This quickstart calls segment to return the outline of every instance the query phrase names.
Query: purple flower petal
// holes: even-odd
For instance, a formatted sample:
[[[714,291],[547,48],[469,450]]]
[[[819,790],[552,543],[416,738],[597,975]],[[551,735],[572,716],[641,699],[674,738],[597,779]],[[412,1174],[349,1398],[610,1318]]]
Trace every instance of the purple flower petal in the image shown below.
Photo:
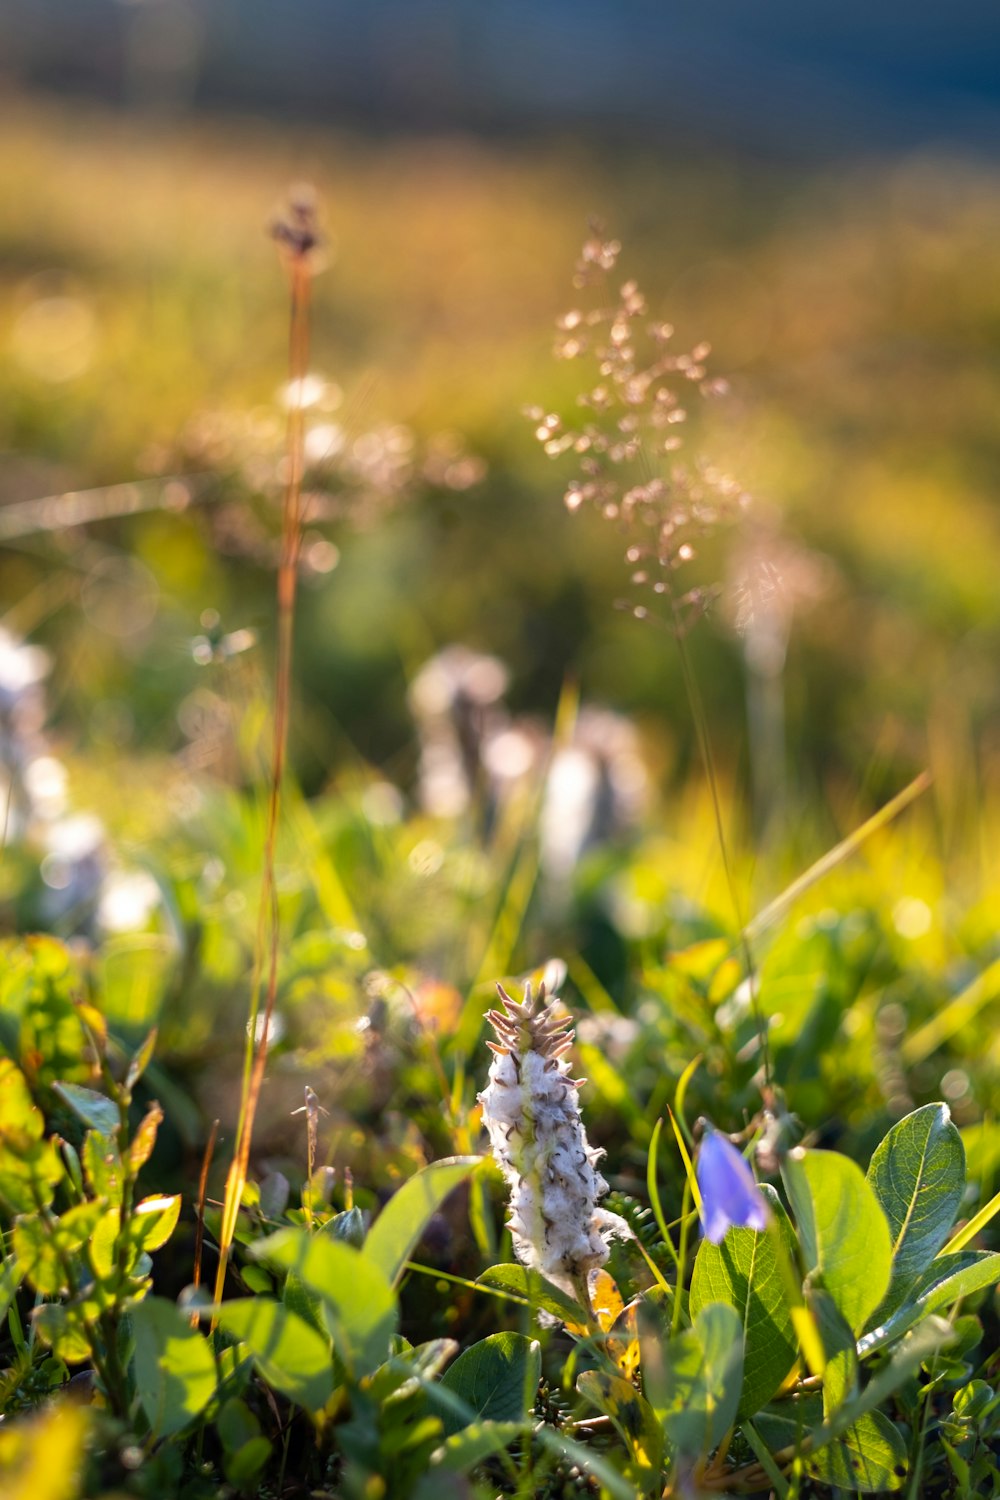
[[[733,1144],[711,1126],[707,1124],[698,1157],[697,1178],[702,1200],[702,1223],[705,1236],[712,1244],[719,1244],[730,1227],[746,1227],[758,1230],[766,1229],[770,1219],[770,1211],[746,1161]]]

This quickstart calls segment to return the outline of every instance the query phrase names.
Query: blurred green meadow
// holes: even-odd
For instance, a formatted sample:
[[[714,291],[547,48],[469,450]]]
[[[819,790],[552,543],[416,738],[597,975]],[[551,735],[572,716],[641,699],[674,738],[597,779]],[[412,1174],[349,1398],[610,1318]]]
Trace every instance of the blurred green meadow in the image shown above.
[[[243,1008],[258,856],[255,787],[264,766],[286,352],[286,290],[265,228],[289,180],[315,183],[329,237],[329,268],[315,281],[312,366],[324,382],[319,414],[348,451],[375,448],[309,534],[295,649],[294,765],[312,842],[288,832],[289,934],[323,925],[324,880],[372,946],[339,998],[350,1031],[369,962],[412,965],[423,981],[466,991],[490,955],[512,973],[581,943],[604,993],[635,1008],[647,964],[733,926],[676,653],[665,633],[615,607],[630,591],[613,525],[561,505],[568,470],[541,457],[523,408],[571,408],[580,377],[550,357],[554,318],[573,303],[569,274],[589,216],[598,214],[624,243],[621,265],[689,343],[705,337],[731,386],[699,441],[754,494],[759,538],[792,573],[787,653],[776,677],[756,674],[726,599],[741,530],[708,553],[724,597],[689,637],[749,916],[924,768],[933,790],[788,911],[766,964],[804,944],[809,991],[834,927],[860,923],[866,957],[824,1022],[871,1060],[871,1035],[890,1000],[912,1029],[997,957],[998,502],[995,234],[1000,186],[984,169],[929,155],[816,169],[591,152],[572,144],[375,138],[240,119],[171,123],[28,101],[4,106],[0,233],[2,580],[5,627],[51,652],[44,735],[69,773],[68,805],[103,820],[114,856],[177,890],[207,860],[215,885],[191,987],[173,978],[165,1031],[197,1073],[210,1033],[225,1051],[214,1007]],[[536,789],[521,789],[497,824],[427,819],[417,799],[419,740],[406,695],[424,660],[455,641],[507,664],[511,713],[544,737],[562,700],[609,706],[637,722],[650,797],[626,839],[590,852],[555,899],[537,882]],[[905,1087],[923,1098],[954,1062],[953,1101],[972,1120],[996,1107],[989,996],[979,1017],[917,1062]],[[0,874],[9,930],[40,920],[30,838]],[[858,1125],[889,1099],[865,1095],[847,1051],[839,1055]],[[94,518],[82,523],[39,502],[71,491]],[[243,632],[251,650],[206,652],[203,616],[221,641]],[[785,1020],[821,1072],[822,1055],[801,1037],[803,990]],[[499,953],[489,934],[520,871]],[[384,790],[377,826],[365,824],[365,794]],[[325,1031],[305,1005],[311,1046],[324,1053]],[[430,839],[439,850],[424,869],[412,853]],[[747,721],[763,712],[770,725],[756,743]]]
[[[930,153],[813,167],[531,141],[377,137],[231,117],[170,122],[23,98],[0,114],[0,577],[8,833],[0,875],[0,1042],[38,1086],[89,1076],[71,998],[91,995],[123,1046],[158,1028],[157,1055],[141,1087],[165,1109],[149,1188],[191,1191],[213,1119],[222,1121],[208,1200],[220,1200],[240,1106],[261,897],[287,372],[287,286],[266,228],[290,181],[314,184],[330,244],[313,293],[310,419],[318,435],[295,638],[291,749],[276,868],[282,939],[268,1071],[255,1129],[251,1187],[279,1172],[300,1189],[307,1172],[304,1089],[320,1099],[319,1162],[336,1170],[335,1206],[374,1209],[418,1165],[480,1147],[476,1094],[486,1075],[481,1022],[496,980],[548,976],[577,1015],[584,1107],[618,1205],[639,1213],[652,1134],[694,1056],[687,1111],[739,1130],[759,1108],[761,1050],[739,933],[748,924],[776,1079],[808,1138],[864,1160],[892,1123],[924,1103],[946,1099],[968,1154],[967,1217],[990,1198],[1000,1175],[1000,589],[1000,179],[988,168]],[[615,523],[562,503],[573,465],[541,453],[524,410],[573,411],[581,376],[551,356],[556,317],[574,304],[571,267],[595,214],[622,243],[620,275],[634,277],[685,348],[704,339],[731,390],[700,420],[696,443],[753,494],[752,518],[709,540],[696,575],[722,593],[686,640],[710,736],[737,900],[734,909],[679,655],[668,631],[637,615]],[[472,1236],[451,1214],[424,1258],[471,1278],[502,1237],[497,1184],[473,1198]],[[750,547],[782,575],[776,656],[756,653],[732,599]],[[173,1297],[190,1278],[191,1214],[157,1270],[159,1292]],[[925,770],[931,778],[891,820],[868,821]],[[664,1163],[671,1219],[679,1212],[684,1172]],[[435,1331],[455,1324],[438,1283]]]

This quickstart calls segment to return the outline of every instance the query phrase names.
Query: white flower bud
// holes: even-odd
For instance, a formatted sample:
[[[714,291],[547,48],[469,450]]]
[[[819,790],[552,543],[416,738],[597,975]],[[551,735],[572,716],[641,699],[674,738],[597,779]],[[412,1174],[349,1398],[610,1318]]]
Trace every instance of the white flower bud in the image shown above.
[[[631,1236],[623,1219],[596,1206],[609,1188],[596,1166],[603,1152],[590,1148],[580,1114],[576,1081],[570,1079],[567,1056],[573,1039],[569,1020],[555,1015],[556,1003],[545,1005],[545,986],[541,985],[536,1002],[528,984],[523,1003],[516,1002],[498,985],[504,1011],[491,1011],[488,1016],[499,1041],[487,1043],[495,1053],[486,1090],[479,1096],[493,1153],[511,1189],[509,1226],[517,1259],[572,1296],[585,1298],[588,1273],[608,1261],[610,1238]]]

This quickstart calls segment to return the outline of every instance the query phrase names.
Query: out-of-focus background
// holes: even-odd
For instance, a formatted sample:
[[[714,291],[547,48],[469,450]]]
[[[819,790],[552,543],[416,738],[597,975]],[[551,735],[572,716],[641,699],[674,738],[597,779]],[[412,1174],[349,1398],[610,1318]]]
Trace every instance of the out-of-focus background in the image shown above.
[[[881,778],[925,764],[934,744],[962,745],[984,775],[998,734],[997,262],[998,28],[991,6],[965,3],[943,20],[900,4],[742,7],[722,0],[696,7],[549,0],[485,8],[469,0],[256,3],[219,0],[7,0],[2,13],[0,500],[6,508],[52,494],[173,473],[190,475],[191,510],[164,509],[79,532],[6,529],[1,579],[5,606],[59,646],[60,715],[72,735],[168,747],[179,732],[175,708],[199,677],[186,646],[205,607],[218,609],[225,629],[267,626],[271,581],[253,560],[209,545],[201,516],[220,506],[218,418],[281,413],[286,291],[263,228],[290,178],[317,184],[332,242],[332,267],[317,284],[313,356],[349,442],[387,424],[421,446],[457,443],[474,461],[351,537],[333,536],[341,563],[306,595],[301,643],[303,774],[316,785],[341,733],[378,760],[406,752],[404,682],[422,656],[453,638],[499,653],[512,666],[518,702],[549,711],[567,671],[590,693],[659,722],[671,761],[690,740],[675,665],[654,634],[609,611],[625,580],[615,541],[596,517],[567,517],[559,503],[564,476],[539,456],[520,409],[566,397],[568,374],[548,358],[553,318],[572,303],[568,276],[590,215],[624,241],[621,265],[685,339],[707,339],[735,391],[715,445],[786,537],[824,557],[822,585],[800,603],[784,671],[791,782],[811,795],[830,774]],[[721,611],[696,642],[723,762],[746,760],[741,655]]]
[[[5,0],[0,15],[0,573],[3,690],[34,735],[25,820],[93,808],[138,863],[192,811],[191,777],[240,788],[260,746],[273,647],[273,572],[286,390],[287,287],[266,228],[290,181],[315,184],[329,236],[328,267],[315,283],[309,417],[322,496],[306,538],[295,669],[294,766],[307,794],[346,782],[366,787],[367,839],[423,800],[430,816],[460,813],[465,790],[433,800],[434,715],[467,669],[479,709],[498,701],[502,670],[453,655],[414,693],[423,663],[455,643],[505,663],[513,737],[496,750],[487,771],[516,780],[573,692],[634,722],[644,768],[647,827],[714,848],[679,659],[667,632],[633,614],[634,592],[613,523],[562,504],[573,461],[543,455],[524,409],[571,411],[583,377],[551,356],[556,318],[573,304],[572,267],[594,215],[623,243],[616,278],[634,277],[685,348],[709,340],[712,371],[730,382],[696,440],[754,496],[752,541],[781,581],[777,641],[754,646],[731,599],[748,530],[732,527],[698,564],[722,597],[687,638],[736,840],[790,877],[925,767],[936,785],[904,870],[877,868],[895,937],[925,940],[945,991],[974,977],[955,953],[996,957],[985,896],[994,889],[1000,737],[1000,70],[1000,22],[985,0],[940,11],[884,4],[633,0],[366,0]],[[81,826],[42,839],[41,885],[10,859],[0,879],[16,923],[69,921],[71,877],[104,835]],[[639,915],[703,866],[692,852],[685,867],[642,878],[586,952],[606,984],[623,972],[614,944],[648,931]],[[216,809],[212,837],[251,871],[258,845]],[[416,911],[409,885],[364,923],[398,935]],[[410,875],[438,874],[441,848],[413,835]],[[433,973],[449,967],[423,929],[408,942]],[[22,708],[29,688],[45,679],[46,707]],[[591,724],[603,752],[622,725]],[[952,1092],[974,1107],[964,1072]]]

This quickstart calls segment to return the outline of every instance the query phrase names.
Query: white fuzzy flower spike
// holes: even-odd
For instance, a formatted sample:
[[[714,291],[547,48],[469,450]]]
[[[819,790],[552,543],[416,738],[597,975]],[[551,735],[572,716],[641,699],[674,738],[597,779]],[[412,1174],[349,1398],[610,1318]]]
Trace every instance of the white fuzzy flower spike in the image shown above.
[[[570,1019],[556,1014],[557,1002],[547,1004],[544,983],[535,999],[528,984],[521,1003],[497,986],[505,1010],[487,1014],[499,1041],[486,1043],[494,1052],[487,1088],[479,1097],[495,1158],[510,1187],[510,1229],[517,1258],[589,1308],[588,1273],[608,1261],[610,1238],[632,1235],[624,1220],[596,1206],[609,1189],[596,1166],[603,1152],[590,1148],[580,1114],[577,1089],[583,1080],[570,1080],[567,1055],[573,1040]]]

